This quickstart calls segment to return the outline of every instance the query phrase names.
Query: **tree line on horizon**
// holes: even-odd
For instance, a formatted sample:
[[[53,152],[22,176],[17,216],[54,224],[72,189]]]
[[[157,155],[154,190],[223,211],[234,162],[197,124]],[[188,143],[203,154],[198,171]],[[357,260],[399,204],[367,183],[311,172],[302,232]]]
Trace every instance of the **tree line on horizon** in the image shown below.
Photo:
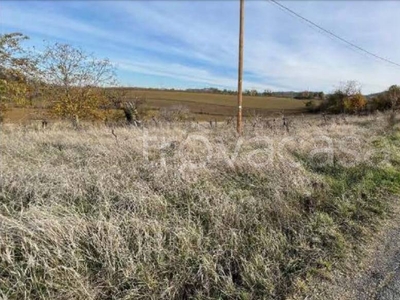
[[[126,103],[126,88],[120,88],[116,77],[115,66],[107,59],[99,59],[79,48],[74,47],[68,44],[56,43],[45,45],[42,51],[24,48],[22,44],[29,38],[25,35],[20,33],[0,34],[0,122],[11,103],[24,106],[32,106],[35,101],[45,101],[51,104],[51,112],[58,117],[70,120],[77,126],[80,119],[106,119],[111,117],[112,109],[122,110],[129,124],[138,120],[138,106],[142,104],[143,99],[127,99],[131,101]],[[351,81],[346,83],[330,94],[326,95],[322,92],[305,91],[301,92],[275,92],[268,90],[261,92],[254,90],[245,90],[243,95],[254,96],[279,97],[308,100],[305,105],[309,112],[355,113],[365,110],[369,111],[390,109],[394,112],[400,105],[400,87],[396,85],[391,86],[387,91],[377,94],[372,97],[365,97],[356,82]],[[202,89],[186,89],[185,92],[196,92],[222,94],[238,94],[232,90],[213,88]]]
[[[243,91],[243,95],[248,96],[272,97],[281,98],[305,99],[316,99],[323,100],[325,95],[323,91],[318,92],[308,91],[297,92],[293,91],[273,91],[269,89],[266,89],[262,92],[255,89],[246,89]],[[210,93],[219,94],[234,95],[238,95],[236,90],[223,89],[215,88],[189,88],[182,91],[197,93]]]

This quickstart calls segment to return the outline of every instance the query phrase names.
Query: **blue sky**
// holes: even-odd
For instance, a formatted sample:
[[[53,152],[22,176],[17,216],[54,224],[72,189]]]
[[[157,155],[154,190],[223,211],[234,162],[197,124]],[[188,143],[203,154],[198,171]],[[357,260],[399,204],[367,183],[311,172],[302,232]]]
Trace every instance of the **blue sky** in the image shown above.
[[[166,88],[215,87],[236,89],[237,68],[238,28],[239,0],[213,1],[163,1],[0,1],[0,33],[19,31],[31,37],[30,45],[42,45],[44,40],[51,42],[66,42],[92,52],[99,58],[107,57],[117,65],[119,79],[122,85]],[[289,15],[267,1],[246,1],[244,89],[299,90],[322,90],[329,93],[342,81],[357,80],[365,93],[381,91],[396,83],[400,84],[400,69],[363,55],[311,28],[303,22]],[[283,4],[324,27],[372,52],[400,63],[400,1],[284,1]]]

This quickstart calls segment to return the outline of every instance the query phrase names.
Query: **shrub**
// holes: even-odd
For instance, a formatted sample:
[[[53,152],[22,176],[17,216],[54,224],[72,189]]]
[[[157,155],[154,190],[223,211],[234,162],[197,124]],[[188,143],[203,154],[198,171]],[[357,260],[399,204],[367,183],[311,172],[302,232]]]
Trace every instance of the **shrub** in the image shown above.
[[[394,111],[399,108],[400,104],[400,87],[396,85],[393,85],[387,90],[382,93],[379,94],[372,98],[371,103],[370,105],[372,110],[382,110],[380,111],[391,109]]]
[[[365,108],[367,101],[366,103],[366,99],[362,94],[358,93],[357,94],[347,97],[344,100],[344,105],[345,111],[351,113],[355,113],[359,112],[363,109]]]
[[[159,117],[163,120],[170,122],[184,121],[189,119],[190,117],[190,110],[186,106],[180,105],[175,105],[177,106],[172,106],[160,109]]]
[[[321,109],[321,105],[316,104],[316,102],[312,100],[305,102],[305,106],[308,112],[313,113],[319,112]]]
[[[323,105],[324,108],[331,113],[343,113],[344,111],[344,100],[346,99],[347,95],[340,90],[338,90],[331,94],[327,97],[326,101]]]
[[[10,103],[15,103],[24,105],[28,104],[33,97],[37,82],[35,77],[36,73],[36,62],[22,45],[23,42],[29,38],[21,33],[11,33],[9,34],[0,34],[0,116],[2,116]]]
[[[346,113],[344,112],[353,113],[358,112],[365,108],[366,102],[365,97],[361,94],[361,90],[358,83],[354,81],[349,81],[342,84],[335,92],[331,94],[326,97],[326,101],[322,104],[321,108],[330,112],[331,113]]]
[[[387,110],[391,108],[391,104],[386,94],[387,93],[382,93],[378,95],[374,97],[373,97],[370,103],[371,110],[375,111],[378,110],[382,111]]]
[[[394,85],[390,87],[387,92],[387,96],[390,102],[391,108],[393,111],[397,109],[400,105],[400,86]]]

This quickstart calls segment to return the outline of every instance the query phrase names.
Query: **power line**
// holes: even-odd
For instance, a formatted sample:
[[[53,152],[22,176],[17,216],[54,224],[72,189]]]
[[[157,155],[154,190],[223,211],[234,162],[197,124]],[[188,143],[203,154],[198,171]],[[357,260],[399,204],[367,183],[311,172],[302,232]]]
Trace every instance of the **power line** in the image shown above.
[[[298,13],[294,11],[275,0],[269,0],[269,1],[278,6],[285,11],[299,18],[307,23],[312,26],[317,28],[321,31],[327,34],[332,37],[333,37],[350,46],[353,48],[363,52],[363,53],[373,57],[381,61],[391,64],[395,66],[400,67],[400,64],[383,57],[382,57],[367,50],[347,40],[328,30],[324,28],[310,20],[302,16]]]

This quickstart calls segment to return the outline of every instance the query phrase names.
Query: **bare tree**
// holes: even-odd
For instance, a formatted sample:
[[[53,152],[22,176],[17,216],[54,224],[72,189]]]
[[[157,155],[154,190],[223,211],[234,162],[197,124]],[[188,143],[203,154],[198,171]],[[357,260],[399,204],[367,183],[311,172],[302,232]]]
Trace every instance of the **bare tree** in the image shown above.
[[[76,127],[80,118],[97,118],[101,117],[98,107],[108,100],[102,88],[116,84],[114,67],[108,59],[98,60],[93,55],[85,53],[84,51],[67,44],[61,44],[57,43],[47,47],[41,56],[39,65],[40,69],[41,79],[46,85],[44,94],[52,103],[53,112],[58,116],[71,120]]]

